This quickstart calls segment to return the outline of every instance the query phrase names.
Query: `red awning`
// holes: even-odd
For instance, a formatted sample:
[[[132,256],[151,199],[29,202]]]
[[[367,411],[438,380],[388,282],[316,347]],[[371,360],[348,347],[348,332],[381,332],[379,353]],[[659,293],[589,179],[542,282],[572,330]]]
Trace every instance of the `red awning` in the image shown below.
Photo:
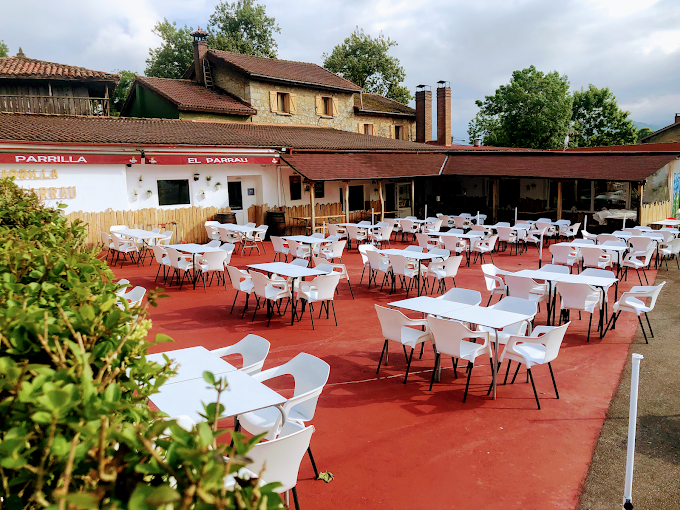
[[[0,153],[0,163],[7,164],[81,164],[85,165],[100,164],[141,164],[141,157],[139,151],[131,151],[126,153],[110,154],[97,154],[78,152],[24,153],[15,152],[9,153]]]
[[[223,165],[244,164],[275,165],[279,164],[279,158],[278,154],[268,155],[264,155],[260,153],[254,154],[206,154],[202,153],[190,154],[176,154],[145,152],[145,159],[147,164],[162,165]]]

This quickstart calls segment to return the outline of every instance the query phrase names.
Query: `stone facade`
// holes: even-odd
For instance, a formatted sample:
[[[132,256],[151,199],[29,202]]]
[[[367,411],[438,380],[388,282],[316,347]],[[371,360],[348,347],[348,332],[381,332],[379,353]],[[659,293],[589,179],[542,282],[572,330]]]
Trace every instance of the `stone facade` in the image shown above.
[[[403,126],[405,129],[405,138],[401,138],[411,141],[415,141],[416,137],[416,124],[415,119],[409,118],[384,116],[361,114],[354,114],[354,131],[364,134],[364,124],[373,124],[373,135],[388,138],[395,138],[392,126]]]

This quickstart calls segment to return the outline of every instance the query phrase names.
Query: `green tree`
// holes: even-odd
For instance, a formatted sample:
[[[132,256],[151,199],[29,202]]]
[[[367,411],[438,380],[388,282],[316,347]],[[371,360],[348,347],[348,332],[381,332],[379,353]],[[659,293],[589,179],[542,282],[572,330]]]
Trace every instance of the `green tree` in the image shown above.
[[[118,70],[117,72],[121,77],[112,97],[111,104],[111,116],[119,116],[128,95],[130,87],[135,78],[138,73],[128,70]]]
[[[154,27],[153,33],[162,39],[161,46],[149,49],[149,57],[146,61],[147,65],[145,72],[147,76],[176,79],[181,78],[186,69],[192,64],[194,55],[191,36],[192,28],[185,25],[183,28],[178,28],[175,22],[169,22],[166,17],[162,22],[158,22]]]
[[[406,104],[413,98],[407,87],[402,84],[406,76],[405,71],[397,58],[387,54],[390,48],[399,44],[381,33],[375,39],[357,27],[355,31],[340,44],[335,46],[330,54],[322,54],[325,68],[362,87],[365,91],[379,94],[397,101]]]
[[[541,149],[551,149],[563,147],[572,114],[572,99],[569,93],[568,77],[555,71],[545,74],[531,66],[521,71],[514,71],[509,84],[500,86],[493,96],[486,96],[483,102],[477,99],[476,103],[480,110],[469,125],[468,132],[471,141],[476,138],[482,138],[485,145],[507,147],[519,147]]]
[[[0,57],[8,57],[9,55],[9,49],[7,45],[5,44],[3,40],[0,40]]]
[[[621,110],[618,105],[615,97],[607,87],[600,89],[591,84],[587,88],[573,92],[572,119],[576,133],[570,139],[570,145],[574,147],[589,147],[633,144],[636,140],[637,131],[631,119],[629,119],[630,112]]]
[[[654,133],[654,130],[648,127],[643,127],[639,129],[638,128],[636,135],[636,143],[638,143],[641,139]]]
[[[210,17],[208,26],[211,36],[208,40],[209,47],[216,49],[269,58],[277,58],[277,44],[274,38],[274,33],[280,33],[280,29],[276,22],[274,17],[267,16],[264,5],[260,5],[250,0],[237,0],[232,3],[222,1],[216,7],[214,12]]]

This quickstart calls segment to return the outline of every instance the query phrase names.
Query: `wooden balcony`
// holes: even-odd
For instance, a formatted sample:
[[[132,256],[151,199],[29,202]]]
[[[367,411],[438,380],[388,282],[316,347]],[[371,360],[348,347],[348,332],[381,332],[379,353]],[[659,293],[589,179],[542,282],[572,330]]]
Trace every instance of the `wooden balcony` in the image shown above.
[[[37,96],[15,95],[0,95],[0,112],[30,113],[43,114],[66,115],[101,116],[109,116],[110,110],[109,98],[78,97],[66,96]]]

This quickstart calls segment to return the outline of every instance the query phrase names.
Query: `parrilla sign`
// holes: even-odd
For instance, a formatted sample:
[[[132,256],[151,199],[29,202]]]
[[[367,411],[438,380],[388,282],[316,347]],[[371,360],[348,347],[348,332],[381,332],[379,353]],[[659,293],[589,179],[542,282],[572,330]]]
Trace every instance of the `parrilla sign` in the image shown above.
[[[54,154],[0,153],[0,163],[11,164],[37,163],[58,164],[138,164],[142,161],[139,155],[129,154]]]

